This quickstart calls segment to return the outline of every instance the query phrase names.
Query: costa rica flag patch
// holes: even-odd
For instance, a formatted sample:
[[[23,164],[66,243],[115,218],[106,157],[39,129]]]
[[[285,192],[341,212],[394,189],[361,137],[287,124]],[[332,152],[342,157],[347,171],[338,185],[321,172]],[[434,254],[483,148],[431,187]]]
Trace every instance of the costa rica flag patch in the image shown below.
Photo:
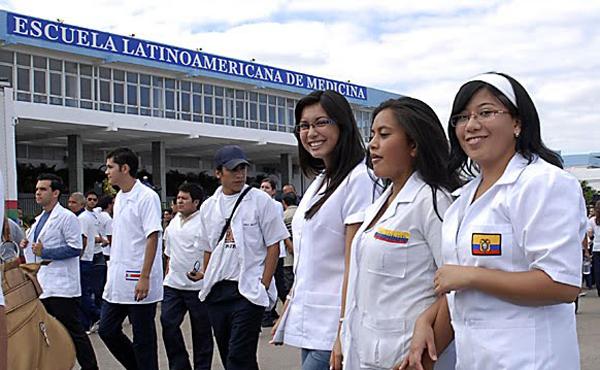
[[[472,233],[472,255],[477,256],[500,256],[502,253],[502,235],[500,234],[476,233]]]

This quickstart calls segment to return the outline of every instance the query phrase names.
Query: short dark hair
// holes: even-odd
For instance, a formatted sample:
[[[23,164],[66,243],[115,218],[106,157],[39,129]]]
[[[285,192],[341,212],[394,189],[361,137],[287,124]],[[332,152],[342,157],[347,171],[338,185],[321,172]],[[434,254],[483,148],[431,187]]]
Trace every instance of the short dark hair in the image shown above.
[[[110,195],[106,195],[99,198],[97,205],[99,207],[103,210],[105,210],[109,207],[113,200],[113,197]]]
[[[531,163],[536,155],[562,169],[562,159],[557,153],[546,147],[541,138],[539,115],[531,98],[523,86],[509,75],[503,73],[489,72],[505,77],[509,82],[514,91],[518,107],[513,104],[502,92],[493,86],[483,81],[469,81],[461,87],[455,97],[452,107],[451,117],[465,109],[472,97],[481,89],[486,89],[500,101],[507,109],[512,117],[518,119],[522,125],[519,137],[515,141],[515,150],[522,155]],[[449,168],[451,172],[457,170],[462,170],[470,175],[474,174],[473,167],[474,165],[460,146],[455,130],[449,122],[448,127],[448,134],[451,148]]]
[[[304,109],[314,105],[319,104],[327,114],[329,118],[333,120],[339,129],[339,137],[331,156],[331,168],[326,168],[324,161],[311,155],[302,145],[299,132],[295,131],[295,136],[298,142],[299,160],[302,171],[308,178],[318,175],[324,170],[327,181],[326,189],[319,194],[323,194],[305,213],[305,219],[311,219],[355,167],[364,160],[366,151],[351,106],[344,96],[333,90],[317,90],[300,99],[295,108],[295,120],[296,126],[300,123]]]
[[[297,206],[298,204],[298,199],[295,193],[283,193],[281,201],[284,202],[288,207],[291,206]]]
[[[64,184],[62,178],[61,178],[57,175],[49,173],[43,173],[39,175],[38,174],[37,181],[50,181],[50,187],[52,191],[54,191],[58,190],[59,192],[59,197],[64,190]]]
[[[107,154],[106,159],[110,159],[114,162],[120,166],[127,164],[129,168],[129,175],[135,178],[137,174],[139,163],[138,157],[135,152],[128,148],[117,148]]]
[[[269,182],[270,185],[273,190],[276,190],[276,187],[277,185],[274,179],[269,176],[269,177],[264,178],[261,182],[261,184],[267,182]]]
[[[200,202],[199,203],[196,208],[199,208],[203,201],[205,197],[205,194],[203,188],[199,185],[194,183],[184,182],[178,188],[178,192],[182,192],[190,194],[192,201],[198,200]]]
[[[98,194],[94,191],[92,190],[87,191],[85,194],[84,194],[86,198],[90,195],[95,195],[98,199]]]

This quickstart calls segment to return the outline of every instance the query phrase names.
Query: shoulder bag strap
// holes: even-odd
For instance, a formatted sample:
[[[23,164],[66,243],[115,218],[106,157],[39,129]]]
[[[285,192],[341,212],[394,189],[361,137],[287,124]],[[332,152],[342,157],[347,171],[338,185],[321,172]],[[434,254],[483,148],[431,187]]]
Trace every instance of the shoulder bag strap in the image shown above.
[[[231,220],[237,208],[241,202],[244,197],[252,188],[251,186],[248,186],[240,195],[237,200],[232,210],[230,217],[226,219],[226,222],[223,228],[219,238],[217,244],[222,240],[225,235],[227,230],[230,226]]]

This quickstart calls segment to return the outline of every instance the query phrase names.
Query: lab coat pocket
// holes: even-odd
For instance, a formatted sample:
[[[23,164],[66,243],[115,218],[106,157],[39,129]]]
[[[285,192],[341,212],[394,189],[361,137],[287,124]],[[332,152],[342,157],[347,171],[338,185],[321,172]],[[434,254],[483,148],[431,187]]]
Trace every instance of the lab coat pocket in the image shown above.
[[[366,252],[366,258],[367,270],[371,273],[398,278],[404,278],[406,272],[406,268],[408,255],[407,249],[405,245],[395,244],[394,243],[382,242],[382,245],[378,248],[374,248]]]
[[[469,334],[467,351],[475,351],[473,358],[476,362],[472,368],[479,369],[512,370],[512,369],[527,370],[535,368],[536,355],[535,350],[535,319],[493,319],[491,320],[477,320],[469,323]]]
[[[324,341],[333,342],[337,334],[337,328],[341,311],[341,296],[338,294],[333,294],[306,292],[306,302],[303,311],[303,322],[310,327],[310,333],[320,341]]]
[[[466,237],[469,239],[464,241],[468,244],[468,258],[472,261],[472,265],[487,268],[494,268],[509,271],[513,270],[512,260],[514,244],[512,226],[509,224],[480,224],[478,225],[472,225]]]
[[[385,319],[368,319],[363,316],[362,322],[358,327],[358,332],[357,341],[361,367],[372,368],[381,368],[390,369],[403,358],[409,337],[406,332],[405,321],[399,318]]]

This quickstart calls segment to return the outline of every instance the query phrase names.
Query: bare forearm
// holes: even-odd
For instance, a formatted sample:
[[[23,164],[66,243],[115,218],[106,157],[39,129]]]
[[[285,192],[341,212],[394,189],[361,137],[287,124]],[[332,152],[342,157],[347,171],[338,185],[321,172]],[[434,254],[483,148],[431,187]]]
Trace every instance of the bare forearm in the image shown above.
[[[569,303],[574,301],[580,289],[577,287],[564,284],[553,281],[546,273],[540,270],[535,270],[524,272],[511,272],[473,267],[471,269],[468,288],[475,289],[519,305],[532,306],[549,305],[563,303]]]
[[[153,232],[147,239],[146,247],[144,256],[143,265],[141,271],[141,277],[145,278],[149,278],[157,251],[158,241],[158,232]]]
[[[203,265],[203,270],[201,271],[206,272],[208,267],[208,266],[211,256],[211,252],[205,251],[204,250]]]
[[[271,282],[273,276],[276,269],[279,257],[279,243],[277,243],[272,245],[267,248],[267,254],[265,260],[265,265],[262,277],[262,281],[263,285],[268,288]]]

